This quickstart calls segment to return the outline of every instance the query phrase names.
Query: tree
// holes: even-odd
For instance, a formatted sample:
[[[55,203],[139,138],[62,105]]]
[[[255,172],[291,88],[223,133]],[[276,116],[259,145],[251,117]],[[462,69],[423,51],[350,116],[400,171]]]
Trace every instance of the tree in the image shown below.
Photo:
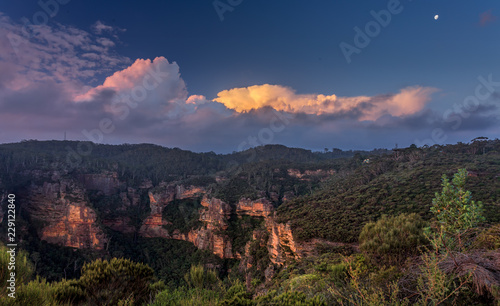
[[[466,180],[468,173],[466,169],[460,169],[454,176],[451,183],[445,174],[442,178],[442,190],[440,194],[436,192],[435,197],[432,202],[431,212],[435,215],[437,221],[436,238],[436,243],[445,247],[449,251],[453,250],[462,251],[465,247],[463,239],[464,235],[479,224],[484,221],[482,203],[473,201],[472,199],[471,192],[464,189]]]

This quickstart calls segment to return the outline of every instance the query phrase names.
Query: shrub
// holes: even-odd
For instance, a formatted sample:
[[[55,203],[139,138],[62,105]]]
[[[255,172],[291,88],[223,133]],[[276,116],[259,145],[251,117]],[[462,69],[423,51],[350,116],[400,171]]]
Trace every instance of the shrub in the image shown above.
[[[184,278],[186,282],[189,286],[193,288],[204,289],[213,289],[217,287],[220,283],[220,281],[215,271],[209,270],[205,270],[202,265],[195,265],[191,267],[189,272],[185,274]]]
[[[490,250],[495,250],[500,248],[500,224],[496,224],[480,232],[475,241],[473,247],[478,248]]]
[[[167,289],[161,292],[156,296],[155,300],[150,306],[161,306],[165,305],[174,306],[182,306],[186,305],[195,306],[212,306],[219,305],[219,301],[220,297],[218,293],[214,291],[210,290],[195,288],[189,289],[185,287],[181,287],[172,291]]]
[[[149,285],[153,275],[153,270],[147,265],[133,262],[127,259],[120,259],[114,258],[109,261],[100,259],[84,265],[82,269],[82,275],[75,285],[84,289],[88,302],[91,304],[103,305],[116,304],[121,300],[133,298],[136,304],[142,305],[146,301],[149,296]]]
[[[417,254],[418,250],[418,246],[424,244],[426,241],[423,230],[426,224],[419,215],[413,213],[411,214],[402,214],[398,216],[384,216],[376,222],[371,222],[366,224],[361,232],[359,239],[360,243],[360,248],[372,262],[382,264],[401,264],[408,256]]]
[[[35,280],[23,285],[19,286],[16,295],[15,299],[8,298],[5,302],[1,301],[0,305],[37,305],[52,306],[59,305],[55,299],[54,299],[52,286],[43,279],[37,277]]]
[[[33,272],[33,266],[28,258],[28,254],[23,250],[16,249],[15,260],[16,286],[21,286],[19,285],[25,284],[31,279]],[[0,244],[0,281],[2,285],[0,288],[0,296],[6,296],[8,292],[7,289],[7,281],[10,277],[10,272],[13,272],[9,268],[9,264],[11,257],[9,250],[4,244]]]

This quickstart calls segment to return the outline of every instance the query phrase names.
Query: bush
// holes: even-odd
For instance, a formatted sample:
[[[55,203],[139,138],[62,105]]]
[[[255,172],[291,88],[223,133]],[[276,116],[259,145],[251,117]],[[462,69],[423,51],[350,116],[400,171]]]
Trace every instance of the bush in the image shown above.
[[[145,302],[149,296],[149,286],[153,276],[153,270],[147,265],[133,262],[127,259],[120,259],[114,258],[109,261],[100,259],[84,265],[82,269],[82,276],[74,285],[83,289],[87,297],[87,301],[91,304],[102,305],[116,304],[121,300],[133,298],[136,304],[141,305]]]
[[[474,247],[477,248],[489,250],[495,250],[500,248],[500,224],[496,224],[480,232],[475,241],[474,242]]]
[[[53,295],[53,287],[43,279],[37,277],[36,280],[30,282],[19,287],[15,299],[7,298],[5,302],[0,300],[0,305],[35,305],[54,306],[58,304]]]
[[[320,296],[316,296],[312,298],[308,299],[305,293],[294,291],[285,292],[278,295],[277,296],[275,291],[273,291],[268,294],[264,296],[260,297],[256,299],[258,305],[273,305],[306,306],[318,306],[327,305]]]
[[[156,296],[155,300],[150,306],[161,306],[165,305],[174,306],[182,306],[186,305],[195,306],[212,306],[219,305],[219,301],[220,297],[218,293],[214,291],[210,290],[195,288],[189,289],[185,287],[181,287],[171,291],[167,289],[161,292]]]
[[[28,258],[28,254],[23,250],[16,249],[15,260],[16,286],[21,286],[19,285],[25,284],[31,279],[33,272],[33,266]],[[11,257],[9,250],[4,244],[0,244],[0,281],[2,285],[0,288],[0,296],[7,296],[8,293],[7,288],[7,281],[10,277],[10,272],[13,272],[9,268],[9,264]]]
[[[360,248],[372,262],[382,264],[401,264],[407,257],[418,253],[418,246],[427,243],[423,231],[426,224],[419,215],[413,213],[411,214],[403,214],[396,216],[384,216],[376,222],[371,222],[366,224],[361,232],[359,239],[360,243]]]
[[[215,271],[209,270],[206,271],[202,265],[196,265],[192,266],[189,272],[185,274],[184,278],[187,284],[191,287],[199,289],[214,289],[218,287],[220,283],[220,281]]]

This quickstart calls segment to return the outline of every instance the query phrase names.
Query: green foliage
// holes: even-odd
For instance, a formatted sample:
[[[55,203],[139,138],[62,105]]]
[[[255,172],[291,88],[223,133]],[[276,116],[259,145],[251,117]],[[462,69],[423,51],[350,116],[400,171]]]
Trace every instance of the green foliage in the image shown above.
[[[156,296],[154,301],[150,306],[162,306],[166,305],[177,306],[183,306],[187,305],[194,306],[213,306],[220,305],[219,302],[221,298],[220,294],[215,291],[205,289],[193,288],[189,289],[185,287],[180,287],[173,290],[168,289],[161,292]]]
[[[218,186],[214,193],[214,197],[218,198],[222,200],[227,203],[234,204],[242,198],[258,199],[258,198],[256,189],[248,183],[245,179],[238,177],[233,177],[232,179]]]
[[[224,234],[228,234],[232,242],[233,251],[244,253],[244,248],[247,242],[252,239],[252,235],[253,231],[262,227],[264,223],[264,219],[260,217],[254,217],[245,215],[239,216],[232,213],[228,221],[228,227]],[[263,236],[262,239],[267,241],[267,237]]]
[[[500,285],[500,281],[490,275],[500,272],[500,265],[492,263],[491,259],[479,254],[464,253],[470,250],[469,241],[464,241],[464,235],[484,220],[481,204],[471,201],[471,192],[464,190],[467,173],[466,169],[461,169],[453,176],[452,185],[444,174],[442,184],[442,193],[436,193],[431,210],[436,217],[436,224],[431,228],[426,228],[426,233],[430,239],[433,249],[422,255],[422,263],[419,268],[421,272],[418,278],[417,292],[420,298],[419,303],[426,305],[430,304],[435,305],[450,301],[452,297],[454,303],[477,299],[462,293],[472,293],[470,287],[474,286],[477,295],[482,297],[484,288],[495,295]]]
[[[214,289],[220,286],[220,280],[218,277],[216,272],[212,270],[205,270],[202,265],[196,265],[192,266],[189,272],[185,274],[184,279],[189,287],[200,289]]]
[[[276,294],[276,292],[271,292],[263,296],[256,299],[257,305],[274,305],[297,306],[320,306],[327,305],[325,301],[319,296],[308,298],[306,294],[296,291],[288,291],[280,294]]]
[[[401,214],[397,216],[384,216],[376,222],[370,222],[366,224],[360,234],[359,243],[360,241],[360,248],[374,263],[385,264],[401,264],[409,256],[418,254],[418,247],[426,242],[423,230],[426,224],[419,215],[413,213],[411,214]]]
[[[461,250],[465,247],[462,238],[467,232],[476,227],[479,223],[484,221],[482,203],[471,200],[471,192],[464,189],[467,176],[467,169],[459,169],[459,171],[455,174],[451,183],[445,175],[443,175],[442,182],[442,189],[441,193],[436,193],[432,203],[431,211],[435,216],[437,220],[439,243],[445,243],[450,248],[454,248]]]
[[[163,210],[162,216],[169,224],[164,226],[170,233],[177,229],[183,233],[186,233],[193,229],[199,228],[202,224],[199,220],[199,209],[202,207],[200,203],[200,199],[197,198],[193,199],[189,199],[175,200],[167,205]]]
[[[500,249],[500,224],[496,224],[480,232],[479,234],[476,238],[473,245],[474,247],[475,248],[491,250],[495,250]]]
[[[343,258],[347,271],[347,277],[344,284],[336,284],[328,289],[335,301],[342,305],[409,305],[409,300],[399,298],[400,289],[396,281],[392,281],[386,286],[374,282],[373,274],[370,273],[370,268],[367,266],[363,256],[352,256]]]
[[[126,259],[120,259],[114,258],[109,261],[105,260],[97,260],[91,263],[85,264],[82,270],[82,275],[78,281],[74,285],[84,290],[88,303],[99,305],[117,304],[119,300],[133,298],[136,304],[140,305],[146,301],[149,296],[149,285],[153,276],[153,270],[146,265],[140,263],[136,263]]]
[[[214,177],[205,175],[206,176],[194,176],[189,178],[184,181],[183,180],[183,184],[187,186],[189,185],[198,186],[202,186],[206,187],[217,183]]]
[[[421,272],[418,281],[417,291],[419,294],[419,301],[421,305],[437,305],[443,302],[451,296],[450,293],[457,293],[452,290],[454,285],[453,282],[453,278],[446,274],[438,267],[441,260],[439,255],[434,253],[430,253],[428,254],[423,254],[422,258],[423,262],[420,268]]]
[[[245,285],[240,281],[236,279],[231,285],[224,296],[224,299],[220,303],[220,305],[228,306],[235,305],[254,305],[252,298],[252,294],[246,290]]]
[[[7,298],[4,299],[0,298],[0,305],[17,305],[21,306],[30,305],[36,305],[53,306],[60,305],[54,297],[54,289],[52,285],[46,282],[46,280],[38,277],[35,280],[31,281],[26,284],[20,285],[17,290],[15,299]]]
[[[443,174],[452,175],[459,165],[474,171],[468,180],[467,184],[476,199],[482,201],[487,222],[500,222],[500,179],[496,177],[500,170],[500,141],[496,140],[481,145],[486,147],[485,155],[471,154],[468,150],[472,147],[462,144],[425,148],[399,149],[388,155],[370,157],[370,164],[356,164],[353,159],[340,163],[335,174],[331,176],[330,180],[322,184],[322,188],[310,195],[285,202],[278,209],[278,222],[290,222],[294,233],[294,237],[301,241],[305,241],[315,238],[323,238],[331,241],[346,242],[356,242],[365,223],[378,219],[383,215],[397,215],[401,213],[417,213],[425,220],[431,219],[434,215],[429,211],[434,193],[441,190],[439,183]]]
[[[108,237],[111,237],[111,242],[109,248],[110,255],[113,257],[122,257],[146,264],[152,268],[157,278],[164,281],[168,287],[177,287],[185,284],[183,277],[190,269],[191,265],[204,264],[209,264],[215,266],[222,266],[224,262],[218,257],[208,250],[201,250],[195,247],[192,243],[184,241],[161,238],[147,238],[139,237],[134,240],[134,237],[125,235],[114,231],[108,231]]]
[[[86,301],[86,297],[85,288],[80,284],[78,280],[68,280],[64,279],[60,281],[52,283],[53,291],[53,296],[55,300],[59,302],[64,304],[68,303],[70,304],[77,305]]]
[[[479,297],[491,302],[493,298],[471,289],[467,267],[474,265],[478,268],[471,273],[470,279],[484,285],[491,279],[480,275],[497,275],[499,268],[495,266],[494,255],[470,253],[472,248],[498,249],[498,225],[481,232],[472,245],[468,236],[482,220],[481,214],[491,223],[500,221],[500,179],[496,177],[500,170],[500,142],[496,140],[468,145],[436,146],[429,148],[412,147],[369,156],[367,152],[333,152],[319,153],[279,146],[265,146],[234,154],[196,153],[151,145],[93,146],[92,154],[84,157],[78,169],[70,169],[65,162],[67,146],[77,146],[76,142],[28,142],[0,145],[0,188],[20,194],[20,202],[27,203],[20,192],[30,184],[40,185],[53,181],[52,173],[65,173],[65,179],[88,173],[116,172],[122,184],[119,193],[129,187],[139,191],[140,205],[122,210],[121,195],[117,193],[108,196],[92,191],[86,194],[98,212],[98,219],[127,216],[138,229],[148,211],[147,188],[140,187],[146,179],[158,188],[161,181],[205,186],[215,195],[233,204],[243,197],[268,197],[278,209],[278,222],[291,222],[294,235],[299,240],[322,238],[346,244],[323,243],[319,248],[317,257],[313,254],[298,261],[289,260],[284,267],[273,267],[276,273],[270,282],[264,279],[263,272],[270,265],[266,232],[259,218],[231,216],[227,230],[235,250],[241,254],[254,231],[263,234],[249,244],[247,261],[252,265],[246,271],[255,292],[248,292],[242,282],[220,282],[215,271],[207,271],[202,265],[219,268],[221,279],[231,269],[231,277],[238,273],[238,260],[220,260],[208,251],[198,250],[189,242],[128,236],[106,229],[108,254],[59,247],[40,241],[37,235],[42,225],[30,220],[27,208],[20,210],[19,227],[28,229],[22,233],[23,247],[30,252],[36,271],[50,281],[68,277],[72,279],[49,284],[43,279],[21,281],[18,292],[22,304],[42,302],[48,305],[59,303],[92,305],[107,302],[117,305],[144,304],[158,293],[153,305],[284,305],[357,304],[400,305],[410,302],[402,288],[412,291],[411,302],[423,304],[477,302]],[[166,206],[163,217],[183,232],[199,226],[199,200],[181,200]],[[406,256],[415,255],[421,240],[422,219],[429,219],[434,215],[436,219],[433,235],[434,249],[430,249],[412,266],[409,260],[407,271],[399,265]],[[110,263],[115,259],[87,264],[80,278],[80,267],[94,256],[125,257],[143,264],[122,264],[123,269]],[[452,182],[443,179],[442,192],[431,202],[433,194],[440,190],[439,176],[452,174],[458,164],[471,170],[465,191],[466,172],[461,169]],[[296,169],[303,174],[307,170],[335,170],[326,182],[321,175],[291,176],[288,169]],[[365,256],[353,254],[358,236]],[[495,286],[485,285],[486,291],[496,297]],[[284,194],[300,196],[294,200],[283,202]],[[152,284],[153,272],[146,265],[153,267],[155,276],[164,281]],[[48,173],[45,177],[31,178],[32,173]],[[231,160],[239,165],[233,169],[226,169]],[[471,193],[485,205],[470,200]],[[348,260],[340,261],[342,252]],[[375,260],[386,265],[372,265]],[[364,158],[370,158],[370,163],[363,163]],[[216,175],[223,183],[215,182]],[[337,158],[355,155],[348,159]]]
[[[31,279],[33,272],[33,266],[28,257],[28,253],[18,248],[15,248],[16,253],[9,252],[12,248],[7,247],[0,242],[0,281],[2,285],[0,288],[0,296],[6,296],[10,291],[7,290],[7,283],[11,276],[10,275],[11,272],[15,272],[16,285],[19,286],[27,283]],[[11,262],[11,254],[15,254],[15,265],[9,265]]]

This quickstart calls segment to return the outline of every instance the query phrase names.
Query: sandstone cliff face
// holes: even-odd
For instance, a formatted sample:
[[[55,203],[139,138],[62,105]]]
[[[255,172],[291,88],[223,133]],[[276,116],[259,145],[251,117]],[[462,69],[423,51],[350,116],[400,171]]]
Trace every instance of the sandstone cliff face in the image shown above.
[[[27,203],[27,209],[33,222],[37,224],[36,228],[41,239],[54,244],[77,248],[89,248],[98,250],[102,250],[106,241],[106,237],[98,224],[95,211],[91,208],[89,204],[85,199],[85,192],[78,185],[70,181],[62,180],[51,183],[45,182],[41,186],[32,184],[29,188]]]
[[[233,206],[213,197],[202,187],[180,185],[162,182],[156,187],[148,180],[136,188],[128,187],[118,180],[116,173],[110,172],[99,174],[83,174],[78,177],[78,182],[60,178],[61,174],[53,173],[42,186],[32,185],[29,189],[28,210],[32,220],[37,223],[37,230],[40,238],[51,243],[78,248],[103,249],[107,240],[100,226],[106,226],[126,234],[136,233],[144,237],[160,237],[188,241],[200,249],[209,250],[221,258],[236,258],[241,259],[247,255],[233,251],[231,237],[227,232],[231,215],[256,217],[264,218],[267,243],[263,245],[268,249],[271,262],[275,264],[283,264],[287,258],[299,258],[311,250],[308,245],[299,245],[294,240],[290,225],[277,223],[272,201],[277,202],[278,194],[271,194],[270,199],[263,197],[256,200],[242,199]],[[86,198],[86,190],[99,190],[105,195],[118,194],[121,201],[120,211],[126,211],[128,207],[138,207],[141,200],[140,193],[147,191],[151,213],[143,220],[139,229],[131,225],[131,217],[124,215],[117,217],[104,218],[98,225],[96,213]],[[164,227],[170,223],[161,216],[165,207],[172,204],[175,199],[187,199],[201,197],[199,216],[202,226],[183,233],[178,230],[169,231]],[[261,240],[262,233],[253,232],[253,240]],[[293,194],[286,194],[284,200],[293,197]],[[36,176],[41,174],[31,174]]]
[[[223,232],[227,230],[232,210],[230,205],[219,199],[210,197],[203,188],[188,186],[178,186],[174,188],[170,186],[163,189],[163,192],[149,194],[151,213],[144,221],[139,232],[143,237],[160,237],[188,241],[200,249],[208,249],[221,258],[239,258],[243,256],[233,250],[229,236]],[[302,254],[301,247],[296,244],[289,224],[281,224],[276,222],[275,211],[271,201],[265,198],[260,198],[256,200],[242,199],[235,205],[235,213],[239,216],[245,215],[265,218],[265,227],[269,237],[267,245],[271,261],[275,264],[283,264],[288,257],[300,258]],[[204,194],[201,200],[200,220],[204,225],[200,228],[191,230],[186,234],[176,230],[170,233],[163,227],[168,223],[162,217],[163,208],[175,198],[185,199],[191,197],[199,196]],[[257,240],[262,236],[253,232],[253,239]]]
[[[172,238],[172,235],[165,230],[163,226],[169,224],[162,218],[163,209],[171,202],[175,199],[184,199],[197,196],[198,195],[206,192],[203,188],[191,186],[186,187],[181,185],[171,185],[163,183],[160,183],[159,187],[149,192],[149,203],[151,211],[149,216],[144,220],[139,231],[139,235],[146,237],[157,237]]]
[[[141,236],[150,238],[155,237],[162,237],[169,238],[169,233],[164,229],[163,225],[167,225],[167,222],[163,220],[162,215],[162,211],[164,206],[169,203],[168,199],[170,199],[170,194],[167,194],[166,200],[160,195],[156,195],[149,193],[149,199],[151,212],[149,216],[144,220],[139,232]]]
[[[266,218],[273,214],[274,208],[272,204],[268,199],[264,198],[260,198],[260,199],[252,201],[249,199],[242,199],[237,203],[236,208],[236,214],[247,215],[254,217],[262,217]]]
[[[233,258],[231,243],[228,235],[217,233],[227,229],[227,224],[231,211],[231,207],[226,203],[218,199],[212,198],[205,196],[201,199],[200,219],[203,223],[203,227],[196,229],[192,229],[187,233],[182,233],[176,229],[170,234],[163,226],[169,223],[162,218],[163,208],[171,202],[174,198],[183,199],[198,196],[206,192],[203,188],[188,186],[190,187],[176,186],[172,194],[172,188],[165,188],[163,193],[155,194],[149,193],[151,213],[144,221],[139,232],[143,237],[160,237],[188,241],[192,243],[200,249],[204,249],[211,250],[213,253],[222,258]]]
[[[269,234],[269,238],[267,246],[271,262],[275,264],[283,264],[287,258],[300,258],[300,254],[298,253],[298,249],[292,234],[291,226],[289,224],[277,223],[275,220],[275,216],[266,219],[266,228]]]

